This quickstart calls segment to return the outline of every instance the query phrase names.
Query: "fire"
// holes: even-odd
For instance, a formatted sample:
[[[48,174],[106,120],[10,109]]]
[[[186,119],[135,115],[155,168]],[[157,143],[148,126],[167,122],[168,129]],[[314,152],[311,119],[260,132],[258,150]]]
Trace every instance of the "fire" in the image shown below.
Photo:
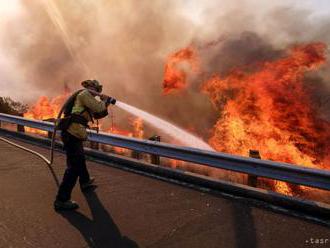
[[[187,88],[187,71],[190,71],[194,73],[199,73],[199,62],[197,54],[195,49],[191,46],[187,47],[187,48],[180,50],[173,54],[169,56],[165,65],[164,75],[163,88],[163,94],[167,94],[175,92],[175,90],[179,90]]]
[[[28,112],[25,113],[24,116],[26,118],[38,120],[45,120],[49,119],[56,118],[62,106],[69,95],[69,92],[66,92],[63,94],[55,97],[51,99],[46,96],[41,96],[36,103],[29,108]],[[46,132],[31,128],[25,128],[27,132],[33,133],[42,134],[44,135]]]
[[[131,121],[131,125],[133,126],[133,137],[143,139],[144,133],[143,124],[143,120],[140,118],[135,118]]]
[[[214,107],[221,112],[220,118],[215,125],[212,137],[210,139],[210,144],[217,150],[234,154],[245,155],[247,150],[252,148],[260,151],[264,158],[312,167],[324,167],[325,157],[329,152],[330,124],[318,118],[309,94],[304,88],[303,81],[305,73],[316,69],[325,62],[325,45],[318,43],[299,46],[293,48],[286,57],[270,62],[264,63],[256,72],[248,73],[238,70],[234,71],[224,78],[215,75],[202,85],[202,91],[209,95]]]
[[[313,43],[296,46],[288,50],[286,56],[277,60],[259,63],[257,68],[234,69],[226,76],[213,75],[202,84],[201,91],[209,96],[214,107],[219,113],[219,119],[215,124],[208,143],[218,151],[245,156],[250,149],[259,150],[263,159],[286,162],[316,168],[324,168],[329,165],[330,143],[330,123],[318,117],[310,95],[303,83],[307,72],[316,70],[326,61],[325,54],[326,46],[322,43]],[[273,186],[276,191],[290,195],[294,189],[299,190],[298,188],[283,182],[274,182]],[[163,91],[168,92],[179,88],[174,84],[167,84]]]
[[[116,127],[112,127],[112,128],[105,131],[108,133],[117,134],[125,136],[131,137],[133,136],[132,132],[125,130],[120,129]],[[123,155],[128,154],[129,150],[125,148],[119,147],[112,147],[113,151],[117,154],[119,154]]]
[[[185,167],[185,162],[183,161],[171,159],[169,159],[170,165],[170,167],[174,169],[179,168]]]
[[[45,120],[55,118],[57,118],[58,113],[60,112],[61,108],[66,100],[70,96],[71,92],[70,88],[65,84],[64,85],[64,92],[60,95],[57,96],[53,98],[49,98],[46,96],[41,96],[36,103],[31,106],[28,111],[24,115],[25,118],[28,118],[38,120]]]
[[[24,117],[32,119],[41,120],[56,118],[63,104],[67,97],[66,95],[61,95],[51,99],[49,99],[49,98],[45,96],[41,96],[37,102],[31,107],[30,108],[28,112],[24,114]]]
[[[105,128],[104,132],[121,135],[129,137],[133,137],[142,139],[143,137],[144,132],[143,127],[143,120],[140,118],[132,118],[130,121],[130,125],[132,126],[133,130],[134,131],[131,131],[125,130],[115,126],[111,126],[110,128]],[[118,154],[124,155],[128,155],[129,154],[129,150],[125,148],[119,147],[112,147],[113,151]],[[102,129],[102,125],[101,123],[101,128],[99,129]]]

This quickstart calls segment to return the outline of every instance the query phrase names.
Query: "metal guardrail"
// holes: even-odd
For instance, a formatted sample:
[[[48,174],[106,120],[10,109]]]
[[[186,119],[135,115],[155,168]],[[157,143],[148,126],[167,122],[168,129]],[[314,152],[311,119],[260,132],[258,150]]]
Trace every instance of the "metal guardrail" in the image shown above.
[[[153,154],[169,158],[205,165],[216,168],[223,169],[273,179],[287,182],[321,189],[330,190],[330,171],[309,168],[290,164],[237,156],[187,147],[180,146],[154,141],[144,140],[100,132],[100,133],[90,130],[88,133],[88,140],[125,148],[141,152]],[[53,131],[54,124],[50,122],[32,120],[21,117],[4,114],[0,114],[0,121],[26,126],[46,131]]]

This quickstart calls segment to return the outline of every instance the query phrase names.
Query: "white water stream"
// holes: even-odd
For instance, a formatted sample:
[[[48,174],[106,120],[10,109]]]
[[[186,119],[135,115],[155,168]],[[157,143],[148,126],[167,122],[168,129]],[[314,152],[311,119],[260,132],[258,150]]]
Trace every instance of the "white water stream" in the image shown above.
[[[116,106],[136,116],[142,118],[146,122],[168,135],[172,138],[178,141],[184,145],[201,149],[213,151],[213,148],[209,146],[206,142],[190,133],[164,120],[149,113],[127,104],[119,101],[117,101]]]

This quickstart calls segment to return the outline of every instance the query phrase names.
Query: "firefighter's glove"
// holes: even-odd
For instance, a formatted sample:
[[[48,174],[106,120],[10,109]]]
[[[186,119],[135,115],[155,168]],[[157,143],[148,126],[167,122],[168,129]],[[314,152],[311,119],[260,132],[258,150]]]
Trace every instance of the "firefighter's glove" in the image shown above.
[[[116,99],[105,95],[101,95],[100,98],[101,100],[105,102],[107,106],[111,104],[115,105],[116,101]]]

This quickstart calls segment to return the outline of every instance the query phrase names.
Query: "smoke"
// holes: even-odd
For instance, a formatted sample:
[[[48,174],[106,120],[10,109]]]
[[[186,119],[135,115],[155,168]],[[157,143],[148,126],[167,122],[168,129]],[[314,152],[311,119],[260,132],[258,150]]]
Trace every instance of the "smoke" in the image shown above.
[[[205,137],[217,118],[217,114],[213,109],[207,97],[199,93],[199,86],[203,79],[202,75],[190,77],[192,88],[177,95],[162,96],[162,86],[164,64],[168,55],[176,50],[191,44],[199,45],[203,62],[203,70],[224,75],[234,67],[252,64],[261,60],[273,59],[282,56],[284,47],[297,43],[315,40],[330,43],[329,20],[324,17],[315,17],[312,12],[294,6],[294,1],[280,1],[276,4],[264,3],[260,1],[182,1],[142,0],[137,2],[133,0],[115,1],[104,0],[94,1],[80,1],[68,0],[48,1],[56,5],[61,18],[60,23],[56,23],[43,1],[34,1],[22,0],[22,12],[6,24],[3,29],[6,35],[1,36],[1,49],[14,61],[8,73],[18,76],[22,89],[28,89],[19,100],[34,102],[42,94],[54,96],[63,92],[64,83],[72,89],[79,87],[79,83],[86,78],[96,78],[104,84],[104,91],[124,101],[168,119]],[[329,63],[320,73],[311,76],[318,86],[315,92],[329,92]],[[117,121],[121,122],[125,118],[116,110]],[[63,38],[63,26],[65,35]]]
[[[212,14],[212,10],[206,14],[209,25],[206,32],[194,37],[193,43],[197,49],[200,55],[202,63],[202,75],[196,79],[190,80],[190,84],[191,89],[198,91],[205,80],[214,74],[224,77],[234,69],[243,69],[244,71],[258,69],[261,63],[273,61],[286,55],[287,48],[303,43],[318,42],[322,42],[329,46],[330,44],[329,30],[330,18],[327,16],[319,16],[310,10],[296,7],[292,4],[280,5],[268,5],[267,9],[262,11],[256,1],[252,1],[248,5],[246,1],[239,6],[235,0],[228,10],[220,15]],[[319,71],[309,73],[304,81],[306,90],[311,94],[314,109],[318,112],[315,114],[324,119],[330,120],[330,65],[328,59],[325,64]],[[214,6],[213,11],[218,11]],[[204,25],[202,20],[201,25]]]

